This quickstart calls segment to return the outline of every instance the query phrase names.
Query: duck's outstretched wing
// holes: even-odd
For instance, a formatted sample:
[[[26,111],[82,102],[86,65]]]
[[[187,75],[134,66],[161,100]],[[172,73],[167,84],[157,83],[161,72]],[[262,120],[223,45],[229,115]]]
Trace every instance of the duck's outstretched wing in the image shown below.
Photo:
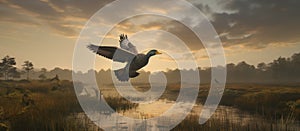
[[[114,61],[126,63],[124,62],[130,62],[135,56],[136,55],[128,51],[124,50],[120,48],[108,46],[98,46],[91,44],[86,47],[88,48],[95,53],[96,53],[102,56],[113,60]]]
[[[121,34],[120,37],[119,43],[120,41],[120,46],[121,48],[130,52],[136,55],[137,53],[138,55],[138,52],[136,48],[137,47],[133,45],[128,39],[127,35]]]

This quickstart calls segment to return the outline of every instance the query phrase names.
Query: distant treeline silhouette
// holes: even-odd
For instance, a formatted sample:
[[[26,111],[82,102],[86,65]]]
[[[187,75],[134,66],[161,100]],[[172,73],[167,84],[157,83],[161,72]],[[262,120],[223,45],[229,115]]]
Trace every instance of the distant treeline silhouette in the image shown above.
[[[231,63],[227,65],[227,83],[287,83],[300,83],[300,53],[296,53],[288,58],[280,57],[272,62],[268,63],[260,63],[256,66],[248,64],[244,61],[236,64]],[[33,65],[30,61],[25,61],[22,70],[15,67],[16,64],[13,57],[5,56],[0,63],[0,78],[6,80],[10,79],[14,79],[18,80],[27,78],[36,79],[44,80],[48,78],[52,78],[58,75],[60,79],[65,80],[72,80],[72,71],[68,69],[55,68],[55,69],[48,71],[44,67],[40,70],[33,70]],[[90,73],[95,73],[97,77],[98,82],[102,84],[112,84],[111,70],[104,70],[96,71],[92,69],[84,73],[80,72],[76,72],[81,79],[86,82],[92,82],[85,76]],[[180,71],[187,72],[196,71],[194,70],[182,70],[176,69],[164,72],[166,76],[169,83],[180,83]],[[209,83],[211,75],[211,68],[225,68],[223,67],[217,67],[201,68],[199,67],[198,69],[200,76],[201,83]],[[130,81],[139,83],[143,82],[147,83],[150,72],[140,71],[140,76]],[[10,65],[4,64],[10,61]]]

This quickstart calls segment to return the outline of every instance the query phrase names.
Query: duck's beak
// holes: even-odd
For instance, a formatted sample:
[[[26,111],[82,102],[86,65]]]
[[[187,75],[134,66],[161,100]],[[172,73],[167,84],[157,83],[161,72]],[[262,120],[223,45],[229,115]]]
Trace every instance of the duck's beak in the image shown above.
[[[156,51],[156,55],[163,54],[160,52]]]

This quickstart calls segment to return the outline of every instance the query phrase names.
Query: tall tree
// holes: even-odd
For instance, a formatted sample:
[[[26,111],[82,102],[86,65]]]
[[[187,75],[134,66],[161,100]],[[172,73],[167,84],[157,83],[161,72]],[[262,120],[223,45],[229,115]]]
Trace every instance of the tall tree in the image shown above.
[[[17,71],[17,69],[18,68],[14,67],[10,69],[8,75],[8,79],[9,77],[14,78],[20,78],[21,77],[21,73]]]
[[[16,63],[15,58],[7,56],[5,56],[2,60],[2,62],[0,64],[0,72],[6,81],[7,79],[8,81],[8,77],[9,78],[11,73],[15,71],[16,71],[16,66],[15,68]]]
[[[24,64],[22,65],[24,70],[26,71],[27,75],[27,80],[29,80],[29,72],[34,69],[32,62],[28,61],[24,61]]]

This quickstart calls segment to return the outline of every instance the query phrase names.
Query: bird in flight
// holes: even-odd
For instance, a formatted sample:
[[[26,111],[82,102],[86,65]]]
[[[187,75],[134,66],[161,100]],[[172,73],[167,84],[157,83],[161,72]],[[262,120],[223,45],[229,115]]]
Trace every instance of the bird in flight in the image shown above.
[[[120,46],[121,48],[110,46],[98,46],[91,44],[86,47],[97,54],[117,62],[127,63],[125,67],[117,70],[113,70],[116,76],[119,81],[128,81],[130,77],[131,78],[137,77],[139,74],[137,71],[147,65],[149,61],[150,57],[154,56],[155,55],[161,54],[160,52],[154,49],[149,51],[147,54],[139,53],[138,52],[136,48],[128,39],[127,35],[122,34],[121,33],[119,43],[120,41]]]

